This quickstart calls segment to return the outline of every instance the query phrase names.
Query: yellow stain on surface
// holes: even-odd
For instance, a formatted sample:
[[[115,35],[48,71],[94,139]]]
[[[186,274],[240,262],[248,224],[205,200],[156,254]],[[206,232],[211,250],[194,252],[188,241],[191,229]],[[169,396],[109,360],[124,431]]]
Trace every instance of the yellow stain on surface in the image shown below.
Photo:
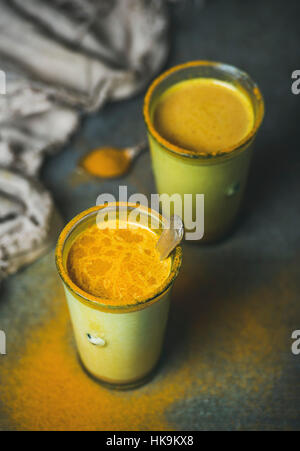
[[[288,298],[283,275],[278,275],[278,285],[282,290],[282,298],[274,305],[269,287],[260,287],[240,300],[233,296],[232,301],[220,303],[213,316],[201,315],[201,308],[193,301],[189,306],[189,299],[180,299],[189,280],[182,278],[179,284],[173,314],[182,314],[182,322],[187,321],[188,325],[181,348],[177,350],[176,343],[167,343],[171,353],[166,356],[163,368],[153,380],[143,387],[132,391],[120,392],[106,389],[86,375],[79,364],[73,343],[67,308],[61,306],[63,300],[58,300],[54,316],[32,330],[26,338],[26,345],[21,355],[10,355],[1,369],[2,382],[0,390],[1,402],[5,407],[9,419],[18,430],[168,430],[177,428],[169,415],[179,401],[213,397],[225,402],[234,395],[240,394],[248,409],[255,411],[258,402],[268,404],[268,398],[282,374],[282,351],[285,345],[286,329],[281,320]],[[180,335],[180,328],[172,332]]]

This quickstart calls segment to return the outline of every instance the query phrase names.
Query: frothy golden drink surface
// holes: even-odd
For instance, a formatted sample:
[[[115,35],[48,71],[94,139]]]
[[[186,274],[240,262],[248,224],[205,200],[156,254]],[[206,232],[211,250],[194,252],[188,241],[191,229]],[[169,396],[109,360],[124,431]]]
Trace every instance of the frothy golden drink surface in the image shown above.
[[[67,266],[69,275],[73,282],[84,291],[100,298],[102,302],[119,305],[126,304],[133,304],[142,299],[146,299],[158,292],[159,288],[163,285],[170,273],[171,263],[170,258],[161,261],[156,246],[158,235],[150,230],[138,225],[129,223],[123,224],[123,229],[118,222],[114,227],[100,228],[96,225],[90,226],[77,237],[72,245],[69,253]]]
[[[252,105],[246,93],[242,90],[229,83],[214,79],[206,78],[197,78],[180,82],[167,89],[158,101],[153,114],[154,125],[159,134],[170,143],[185,149],[202,153],[214,154],[225,151],[234,147],[251,131],[254,121],[254,114]]]

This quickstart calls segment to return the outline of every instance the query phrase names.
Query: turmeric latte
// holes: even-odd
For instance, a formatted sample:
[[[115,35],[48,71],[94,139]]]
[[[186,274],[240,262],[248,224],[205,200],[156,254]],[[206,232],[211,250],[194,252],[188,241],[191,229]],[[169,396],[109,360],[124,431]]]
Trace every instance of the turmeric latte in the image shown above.
[[[67,265],[69,276],[76,285],[87,293],[101,298],[102,302],[119,305],[124,304],[133,304],[140,300],[144,300],[157,293],[168,277],[171,269],[171,258],[161,261],[156,246],[159,236],[150,230],[135,224],[126,223],[127,228],[122,228],[118,222],[117,228],[108,227],[102,230],[96,225],[91,225],[76,238],[69,252]]]
[[[230,84],[219,80],[207,78],[198,78],[177,83],[163,93],[156,106],[153,117],[154,125],[159,134],[170,143],[185,149],[202,153],[214,154],[231,149],[246,137],[253,127],[254,119],[253,107],[246,93]]]

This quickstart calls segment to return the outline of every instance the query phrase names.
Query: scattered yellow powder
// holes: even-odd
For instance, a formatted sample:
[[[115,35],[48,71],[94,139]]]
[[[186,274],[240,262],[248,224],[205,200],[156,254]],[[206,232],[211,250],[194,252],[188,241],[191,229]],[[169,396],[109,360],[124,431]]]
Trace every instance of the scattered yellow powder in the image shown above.
[[[182,395],[185,388],[179,389],[176,394],[172,384],[166,383],[163,390],[157,389],[149,396],[147,387],[131,392],[119,392],[104,388],[85,373],[79,363],[71,337],[72,332],[69,323],[69,316],[65,307],[46,325],[33,331],[27,339],[27,346],[24,353],[7,371],[1,401],[7,405],[9,414],[15,425],[16,429],[27,430],[107,430],[164,429],[169,427],[163,417],[163,408],[173,400]]]
[[[163,364],[155,378],[146,385],[138,389],[126,392],[110,391],[91,379],[82,369],[77,359],[67,310],[63,296],[58,300],[52,300],[57,312],[49,319],[45,319],[45,323],[27,332],[24,348],[13,350],[1,361],[0,399],[12,427],[19,430],[166,430],[176,429],[176,423],[177,405],[184,402],[185,409],[189,409],[189,402],[198,402],[202,409],[209,408],[207,401],[234,407],[240,418],[232,417],[232,427],[236,427],[236,421],[241,419],[244,412],[248,414],[248,427],[255,427],[257,420],[257,405],[267,413],[269,408],[269,399],[281,375],[283,367],[282,356],[289,352],[288,333],[282,319],[290,298],[285,275],[275,274],[266,286],[257,286],[251,293],[231,291],[224,292],[219,301],[215,297],[217,293],[209,295],[199,288],[199,281],[192,272],[192,267],[187,267],[175,285],[173,308]],[[209,288],[209,275],[203,270]],[[204,295],[209,302],[199,302]]]
[[[120,176],[124,174],[128,171],[131,161],[131,160],[126,150],[118,149],[110,147],[103,147],[94,150],[87,154],[81,162],[81,167],[90,174],[94,176],[106,178],[111,178]]]

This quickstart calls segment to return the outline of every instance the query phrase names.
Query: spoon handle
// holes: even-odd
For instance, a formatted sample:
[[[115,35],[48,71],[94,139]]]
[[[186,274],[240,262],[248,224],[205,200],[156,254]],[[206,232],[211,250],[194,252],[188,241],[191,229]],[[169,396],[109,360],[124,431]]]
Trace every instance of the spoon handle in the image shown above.
[[[138,157],[143,151],[147,149],[147,141],[145,140],[135,146],[127,148],[126,150],[128,155],[131,159],[134,159]]]
[[[169,221],[169,226],[164,229],[157,243],[156,248],[160,254],[160,259],[162,260],[168,257],[175,248],[181,241],[183,237],[184,233],[184,228],[183,223],[180,217],[176,215],[172,215]]]

